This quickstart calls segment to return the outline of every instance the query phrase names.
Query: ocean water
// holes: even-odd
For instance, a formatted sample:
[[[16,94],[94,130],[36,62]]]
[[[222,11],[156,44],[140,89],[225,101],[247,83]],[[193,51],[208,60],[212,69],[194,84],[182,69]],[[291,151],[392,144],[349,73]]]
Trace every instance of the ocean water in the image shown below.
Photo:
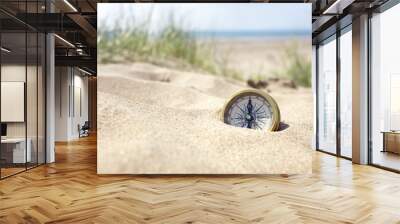
[[[189,32],[192,36],[197,38],[212,39],[247,39],[251,38],[269,39],[302,38],[311,38],[311,32],[300,30],[291,30],[289,31],[193,31]]]
[[[287,31],[186,31],[191,35],[197,39],[282,39],[299,38],[303,39],[304,38],[311,38],[311,30],[310,32],[302,30],[291,30]],[[109,38],[114,38],[120,34],[112,31],[103,32],[103,35]],[[150,36],[155,36],[159,35],[156,33],[150,33]]]

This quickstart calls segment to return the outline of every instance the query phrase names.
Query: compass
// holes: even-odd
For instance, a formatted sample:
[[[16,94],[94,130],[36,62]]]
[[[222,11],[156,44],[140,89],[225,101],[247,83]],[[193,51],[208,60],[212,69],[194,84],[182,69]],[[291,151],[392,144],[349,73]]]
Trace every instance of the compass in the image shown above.
[[[280,122],[280,113],[279,108],[275,100],[271,96],[264,92],[259,90],[248,89],[239,92],[232,96],[225,104],[222,111],[222,120],[227,124],[238,127],[251,129],[266,130],[274,131],[278,130]]]

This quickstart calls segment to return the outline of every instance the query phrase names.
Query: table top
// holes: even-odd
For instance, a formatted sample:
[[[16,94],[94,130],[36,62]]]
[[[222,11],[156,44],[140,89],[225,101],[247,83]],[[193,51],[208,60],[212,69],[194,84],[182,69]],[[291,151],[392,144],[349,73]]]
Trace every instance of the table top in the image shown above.
[[[400,131],[381,131],[381,133],[388,134],[400,134]]]
[[[18,143],[25,142],[25,138],[4,138],[6,139],[1,139],[1,143]],[[29,137],[27,140],[28,141],[30,141]]]

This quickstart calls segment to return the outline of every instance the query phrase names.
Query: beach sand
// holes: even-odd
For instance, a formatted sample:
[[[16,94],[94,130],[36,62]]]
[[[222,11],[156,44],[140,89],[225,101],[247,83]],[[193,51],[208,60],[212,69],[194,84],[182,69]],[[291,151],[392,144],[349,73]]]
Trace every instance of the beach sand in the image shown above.
[[[311,89],[303,88],[292,89],[275,82],[269,86],[270,95],[276,100],[280,108],[282,121],[289,126],[282,131],[270,132],[233,127],[220,121],[220,113],[223,105],[229,97],[238,91],[248,88],[244,83],[216,76],[176,70],[143,63],[133,63],[98,65],[98,174],[291,174],[311,172],[312,154],[311,146],[313,110],[313,101]]]
[[[291,38],[283,39],[285,38],[269,39],[256,38],[250,39],[241,39],[239,38],[235,40],[216,39],[214,44],[216,57],[221,61],[225,62],[227,67],[240,72],[244,77],[246,79],[257,77],[267,78],[276,75],[287,63],[286,49],[296,47],[299,54],[305,58],[311,58],[311,40],[307,38]]]

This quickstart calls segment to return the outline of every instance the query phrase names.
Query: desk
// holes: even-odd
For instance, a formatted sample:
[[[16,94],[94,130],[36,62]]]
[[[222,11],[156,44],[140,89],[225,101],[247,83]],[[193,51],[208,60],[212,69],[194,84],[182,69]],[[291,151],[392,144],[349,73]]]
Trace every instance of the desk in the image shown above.
[[[7,162],[12,163],[22,163],[31,162],[31,145],[32,143],[30,138],[27,139],[27,149],[25,153],[25,138],[4,138],[6,139],[1,139],[2,149],[2,157],[6,159]],[[5,157],[3,157],[3,154],[5,154]]]
[[[387,132],[382,132],[383,136],[383,151],[381,152],[390,152],[398,154],[400,154],[400,132],[396,131],[385,131]]]

